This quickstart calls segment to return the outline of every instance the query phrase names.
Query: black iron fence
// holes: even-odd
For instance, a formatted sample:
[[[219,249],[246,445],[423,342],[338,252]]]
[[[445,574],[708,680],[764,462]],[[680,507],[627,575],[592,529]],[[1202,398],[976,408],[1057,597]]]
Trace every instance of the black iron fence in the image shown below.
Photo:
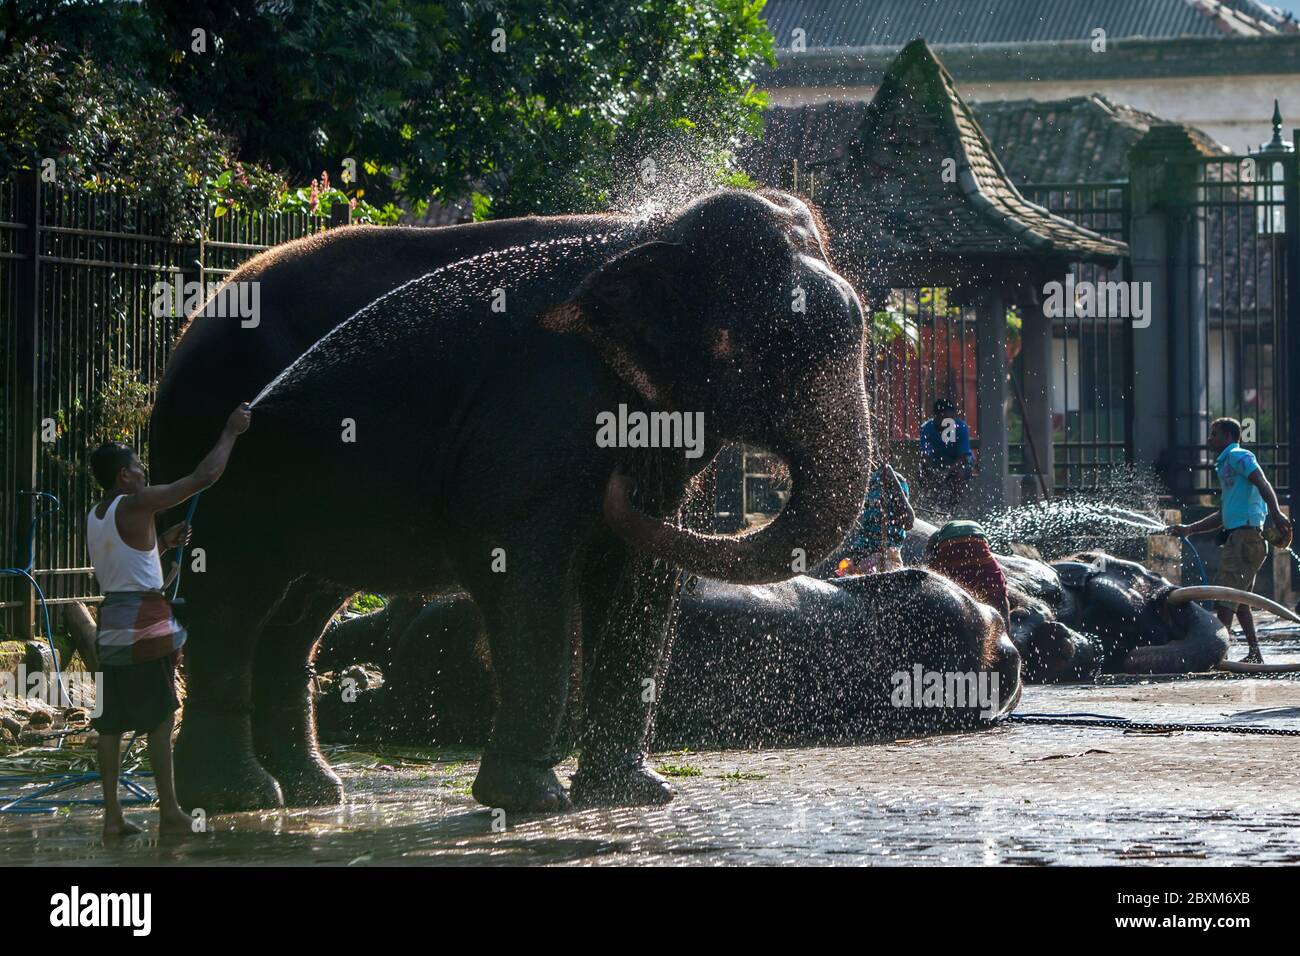
[[[1226,416],[1243,422],[1243,443],[1250,447],[1278,489],[1290,489],[1289,426],[1288,300],[1295,274],[1287,265],[1295,227],[1287,228],[1288,215],[1294,217],[1295,153],[1205,158],[1196,165],[1194,195],[1183,217],[1183,228],[1191,230],[1193,261],[1186,274],[1188,311],[1176,349],[1178,372],[1173,383],[1176,404],[1187,411],[1177,423],[1171,474],[1182,480],[1174,490],[1185,496],[1209,493],[1217,488],[1212,457],[1206,446],[1210,421]]]
[[[1130,319],[1114,316],[1057,318],[1053,322],[1050,391],[1052,421],[1054,486],[1057,491],[1079,490],[1103,484],[1115,464],[1132,460],[1132,327]],[[1128,242],[1129,190],[1126,183],[1038,183],[1019,186],[1025,197],[1053,213],[1109,238]],[[1129,280],[1129,262],[1126,258],[1111,269],[1092,263],[1077,263],[1072,270],[1076,283],[1097,283]],[[1009,462],[1011,471],[1025,473],[1023,426],[1019,410],[1014,405],[1008,419],[1011,432]],[[1012,373],[1024,389],[1023,361],[1012,363]]]
[[[174,308],[154,309],[156,283],[216,282],[255,254],[275,244],[327,228],[326,218],[297,213],[211,215],[200,234],[190,239],[175,239],[167,224],[128,195],[41,183],[30,171],[0,180],[0,456],[0,564],[27,565],[31,519],[49,504],[30,495],[40,490],[57,496],[62,510],[41,519],[35,541],[35,577],[53,605],[91,598],[95,592],[84,544],[84,517],[98,494],[86,465],[87,452],[102,440],[125,440],[146,454],[148,414],[156,383],[182,323]],[[0,632],[23,636],[31,632],[34,607],[30,586],[19,578],[0,575]]]

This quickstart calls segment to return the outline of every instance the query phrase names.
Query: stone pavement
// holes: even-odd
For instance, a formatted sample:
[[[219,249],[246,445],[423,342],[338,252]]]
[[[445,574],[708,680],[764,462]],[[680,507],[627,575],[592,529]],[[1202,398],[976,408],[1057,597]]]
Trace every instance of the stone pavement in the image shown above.
[[[547,817],[496,814],[475,804],[467,791],[477,765],[473,755],[439,752],[434,762],[337,754],[350,793],[345,807],[241,814],[212,819],[210,835],[160,844],[155,835],[105,848],[98,840],[96,813],[82,808],[60,817],[0,817],[0,857],[8,864],[511,864],[1013,864],[1300,863],[1300,738],[1183,733],[1155,735],[1076,727],[1008,725],[987,732],[862,746],[657,755],[656,764],[673,776],[680,797],[662,810],[594,810]],[[1020,712],[1103,712],[1142,719],[1300,727],[1300,680],[1228,677],[1028,688]]]

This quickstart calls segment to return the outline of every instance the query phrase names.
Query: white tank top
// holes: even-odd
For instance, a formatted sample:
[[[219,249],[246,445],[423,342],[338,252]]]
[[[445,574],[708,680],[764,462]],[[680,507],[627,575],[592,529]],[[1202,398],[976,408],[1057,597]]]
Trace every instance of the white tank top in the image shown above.
[[[124,542],[116,526],[115,513],[124,496],[120,495],[110,503],[103,518],[97,518],[96,509],[91,509],[87,519],[87,539],[89,554],[102,592],[143,591],[157,591],[163,588],[163,580],[160,559],[156,548],[144,551],[132,547]]]

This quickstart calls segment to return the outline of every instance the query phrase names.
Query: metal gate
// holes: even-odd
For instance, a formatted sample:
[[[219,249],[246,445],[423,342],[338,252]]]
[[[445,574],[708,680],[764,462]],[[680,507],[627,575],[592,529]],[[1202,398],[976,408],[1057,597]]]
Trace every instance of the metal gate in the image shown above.
[[[273,244],[327,228],[328,220],[295,212],[209,218],[202,235],[189,241],[172,237],[166,223],[126,195],[41,184],[33,171],[0,180],[0,457],[0,564],[27,565],[28,533],[34,513],[47,507],[29,494],[36,489],[58,496],[62,510],[41,520],[35,544],[37,579],[52,605],[93,598],[95,589],[84,551],[84,517],[99,493],[86,465],[87,453],[102,440],[128,440],[147,458],[147,423],[155,388],[181,323],[176,313],[154,316],[152,288],[159,281],[218,280],[245,260]],[[29,585],[17,577],[0,576],[0,632],[26,638],[33,619],[33,598]]]
[[[1051,390],[1054,484],[1057,492],[1094,488],[1104,483],[1116,464],[1132,461],[1132,324],[1121,317],[1057,318],[1053,323]],[[1041,183],[1019,186],[1026,198],[1060,216],[1107,237],[1128,242],[1129,190],[1125,182],[1107,183]],[[1077,282],[1128,281],[1129,263],[1127,257],[1111,269],[1092,263],[1076,263],[1072,270]],[[1009,418],[1010,470],[1026,473],[1023,424],[1019,410],[1014,404]],[[1023,361],[1014,361],[1011,372],[1024,392]]]
[[[1183,412],[1177,421],[1171,472],[1175,493],[1185,498],[1217,491],[1212,457],[1206,446],[1209,424],[1217,417],[1233,417],[1243,422],[1243,443],[1250,447],[1280,492],[1291,487],[1288,450],[1291,425],[1288,325],[1289,281],[1294,275],[1296,153],[1274,153],[1210,158],[1198,161],[1193,198],[1182,211],[1180,227],[1189,230],[1194,259],[1186,273],[1188,311],[1183,328],[1185,341],[1173,343],[1178,360],[1173,383],[1173,406]]]

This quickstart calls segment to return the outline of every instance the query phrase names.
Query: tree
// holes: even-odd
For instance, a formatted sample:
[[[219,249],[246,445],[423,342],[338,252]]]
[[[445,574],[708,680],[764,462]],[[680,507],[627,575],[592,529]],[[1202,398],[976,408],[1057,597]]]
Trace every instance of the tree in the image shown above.
[[[193,231],[207,208],[202,184],[221,172],[232,145],[201,120],[185,115],[166,92],[125,71],[104,69],[88,58],[68,56],[60,47],[28,41],[0,60],[0,169],[34,168],[53,173],[53,182],[129,187],[142,202],[164,214],[179,232]]]
[[[646,186],[645,158],[661,172],[728,169],[729,148],[740,133],[757,131],[762,99],[750,82],[756,63],[772,60],[773,41],[759,15],[763,0],[509,0],[466,0],[456,4],[409,0],[109,0],[97,4],[81,0],[55,5],[9,0],[5,7],[40,7],[46,14],[24,20],[27,34],[83,51],[102,65],[128,54],[147,81],[172,93],[185,111],[235,139],[243,161],[269,165],[302,182],[326,168],[337,182],[351,158],[371,202],[399,198],[416,207],[429,198],[450,202],[475,194],[479,214],[594,209]],[[18,17],[5,17],[3,43],[25,38]],[[122,13],[118,27],[105,10]]]

